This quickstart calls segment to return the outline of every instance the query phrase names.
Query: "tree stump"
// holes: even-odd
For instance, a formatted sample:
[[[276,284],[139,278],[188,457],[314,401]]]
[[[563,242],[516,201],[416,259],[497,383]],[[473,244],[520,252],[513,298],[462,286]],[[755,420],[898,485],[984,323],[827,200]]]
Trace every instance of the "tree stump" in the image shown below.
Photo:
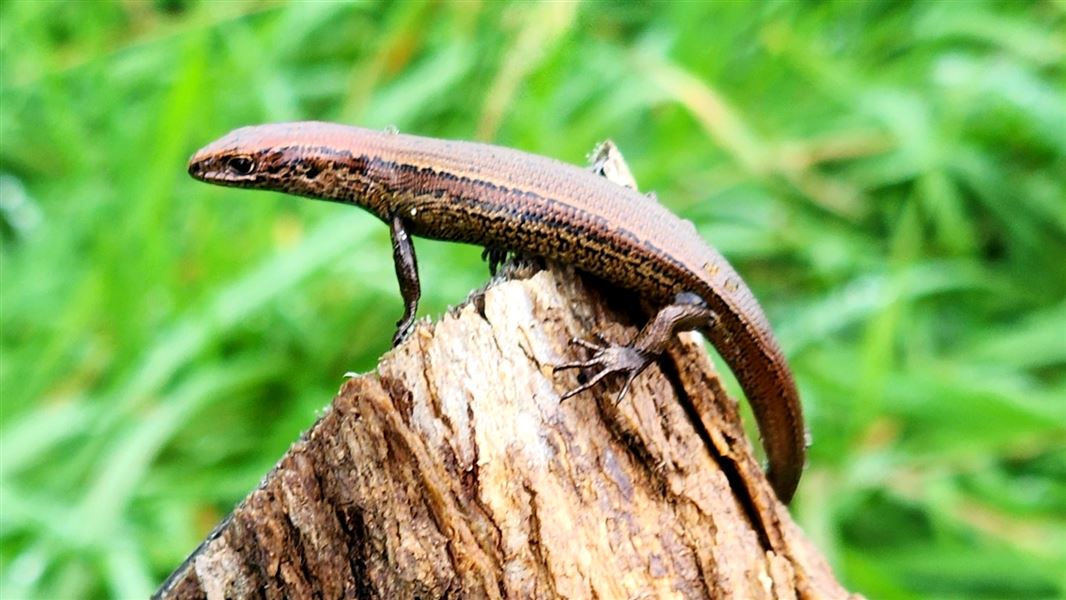
[[[160,598],[324,597],[381,598],[841,598],[849,596],[776,499],[752,453],[733,400],[727,396],[697,335],[683,334],[667,354],[637,379],[625,400],[615,403],[621,381],[614,380],[561,403],[559,396],[579,383],[576,372],[553,372],[553,366],[581,357],[568,340],[601,332],[613,340],[628,340],[636,333],[641,311],[609,299],[631,297],[565,268],[554,266],[523,279],[499,279],[436,323],[420,322],[412,336],[381,359],[377,372],[347,380],[325,415],[294,445],[265,479],[169,578],[155,594]]]

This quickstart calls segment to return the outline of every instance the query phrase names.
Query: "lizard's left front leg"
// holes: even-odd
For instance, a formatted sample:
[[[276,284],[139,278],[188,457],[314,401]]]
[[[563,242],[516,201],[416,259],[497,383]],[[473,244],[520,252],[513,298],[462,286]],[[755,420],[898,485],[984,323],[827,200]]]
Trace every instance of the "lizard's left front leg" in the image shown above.
[[[420,286],[417,263],[414,246],[402,218],[395,214],[390,221],[390,229],[396,275],[405,307],[403,316],[397,323],[397,330],[393,338],[393,347],[399,345],[412,331],[416,317],[417,309],[420,296]]]

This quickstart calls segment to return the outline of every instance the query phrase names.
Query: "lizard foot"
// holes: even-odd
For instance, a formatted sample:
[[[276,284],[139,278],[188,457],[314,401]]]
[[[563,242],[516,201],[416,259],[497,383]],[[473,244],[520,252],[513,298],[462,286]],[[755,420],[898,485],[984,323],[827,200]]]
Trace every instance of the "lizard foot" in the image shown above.
[[[485,247],[482,252],[481,259],[487,262],[489,268],[490,276],[495,276],[500,265],[504,263],[512,253],[507,250],[496,247]]]
[[[404,318],[396,322],[397,327],[392,340],[392,347],[395,347],[399,345],[410,336],[415,327],[415,319],[411,318]]]
[[[632,382],[654,359],[654,355],[639,350],[630,345],[622,345],[609,342],[601,334],[595,334],[599,343],[594,343],[578,338],[572,338],[571,344],[580,346],[593,352],[592,357],[587,360],[568,363],[556,366],[555,370],[594,368],[600,369],[589,380],[564,394],[560,400],[565,400],[594,386],[611,373],[626,373],[626,380],[615,402],[620,402],[625,396]]]

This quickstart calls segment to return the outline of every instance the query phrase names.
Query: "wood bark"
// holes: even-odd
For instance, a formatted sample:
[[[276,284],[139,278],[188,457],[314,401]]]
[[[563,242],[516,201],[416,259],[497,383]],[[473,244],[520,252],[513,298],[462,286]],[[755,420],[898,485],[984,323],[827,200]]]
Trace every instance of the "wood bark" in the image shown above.
[[[632,297],[563,267],[554,266],[516,278],[501,278],[435,323],[421,321],[411,337],[381,358],[377,372],[347,380],[325,415],[291,448],[267,477],[169,578],[156,593],[158,598],[559,598],[843,598],[849,596],[773,494],[753,454],[734,401],[726,393],[698,336],[682,334],[672,349],[639,377],[627,397],[617,403],[618,379],[561,403],[558,396],[579,383],[577,372],[554,372],[553,366],[585,356],[568,341],[601,332],[611,340],[631,340],[642,312],[615,299]]]

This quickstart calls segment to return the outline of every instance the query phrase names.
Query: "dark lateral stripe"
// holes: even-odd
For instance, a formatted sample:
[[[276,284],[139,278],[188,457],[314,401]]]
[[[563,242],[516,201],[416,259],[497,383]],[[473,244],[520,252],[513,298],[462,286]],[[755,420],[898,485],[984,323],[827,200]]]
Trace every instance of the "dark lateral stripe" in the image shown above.
[[[414,200],[451,198],[454,202],[442,206],[441,214],[454,214],[457,207],[478,215],[479,220],[499,223],[499,233],[517,221],[529,225],[530,235],[523,237],[523,245],[544,256],[564,260],[568,258],[555,251],[551,241],[565,242],[573,252],[588,247],[609,256],[617,264],[625,265],[641,275],[640,279],[652,279],[665,294],[676,292],[677,283],[691,278],[691,271],[682,263],[647,239],[641,239],[629,230],[617,227],[606,219],[560,199],[545,196],[531,190],[504,186],[493,182],[430,167],[386,160],[378,156],[353,153],[325,146],[299,149],[345,165],[345,172],[360,180],[359,188],[366,189],[368,180],[382,186],[389,195]],[[475,243],[507,241],[484,237],[480,231],[471,231],[468,224],[457,220],[446,224],[453,234],[448,239]],[[645,256],[619,251],[619,238],[626,240],[626,245],[634,249],[641,248],[659,258],[659,266],[668,267],[667,272],[647,269],[653,264]],[[387,178],[372,177],[376,173],[394,173],[406,176],[397,179],[403,185],[391,185]],[[361,204],[367,199],[352,197],[331,199]],[[690,290],[702,296],[708,296],[709,286],[704,282],[703,290]],[[432,202],[416,208],[421,211],[433,210]],[[501,209],[519,211],[521,215],[502,213]],[[499,202],[501,197],[507,197],[509,202]],[[616,273],[609,279],[617,279],[621,274]],[[714,298],[704,298],[713,303]]]

